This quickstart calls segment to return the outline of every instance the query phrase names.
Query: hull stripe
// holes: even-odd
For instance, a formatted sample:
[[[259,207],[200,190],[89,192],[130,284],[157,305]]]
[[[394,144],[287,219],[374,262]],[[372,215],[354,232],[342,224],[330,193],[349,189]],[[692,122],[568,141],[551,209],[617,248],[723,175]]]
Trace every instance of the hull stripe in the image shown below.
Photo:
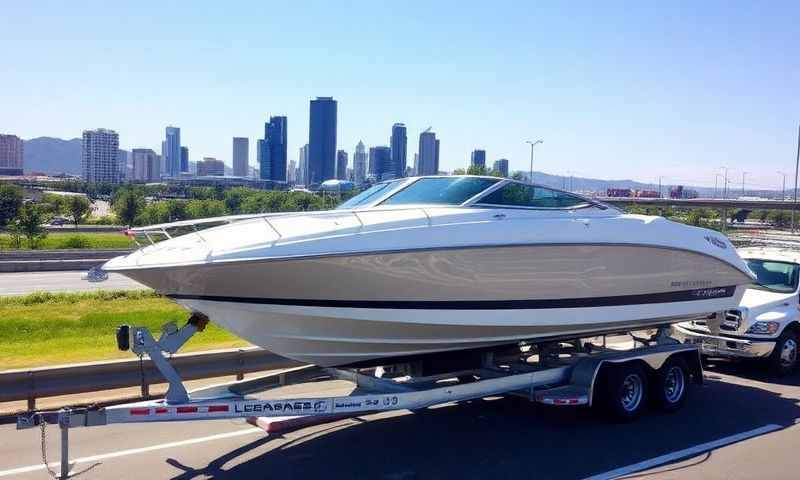
[[[262,298],[181,294],[167,294],[166,296],[175,300],[198,300],[220,302],[313,307],[384,309],[433,310],[504,310],[527,309],[580,308],[636,305],[706,300],[733,297],[737,286],[727,286],[657,293],[615,296],[548,299],[516,300],[477,300],[427,301],[405,300],[400,301],[362,300],[295,299],[279,298]]]

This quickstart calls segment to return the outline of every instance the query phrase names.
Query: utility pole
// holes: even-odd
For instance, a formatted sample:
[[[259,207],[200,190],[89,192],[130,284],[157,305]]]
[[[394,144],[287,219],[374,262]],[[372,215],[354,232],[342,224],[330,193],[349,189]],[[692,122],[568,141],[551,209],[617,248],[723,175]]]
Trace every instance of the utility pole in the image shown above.
[[[791,232],[794,233],[795,231],[795,211],[797,202],[798,178],[798,167],[800,167],[800,123],[798,126],[798,139],[796,159],[795,177],[794,188],[793,203],[791,213]]]
[[[725,173],[724,174],[723,181],[722,198],[725,199],[727,198],[728,180],[728,174],[729,168],[727,167],[720,167],[723,168]]]
[[[778,174],[782,175],[782,192],[781,201],[785,201],[785,193],[786,177],[786,173],[779,171]]]
[[[715,181],[714,194],[713,198],[715,199],[717,198],[718,190],[718,179],[720,176],[721,175],[717,173],[716,175],[715,173]]]
[[[533,173],[534,151],[534,147],[538,144],[543,143],[543,140],[540,139],[535,141],[527,141],[525,142],[531,145],[530,167],[529,176],[529,180],[532,185],[533,183]]]
[[[662,176],[659,176],[658,179],[658,186],[659,198],[662,198]]]
[[[745,177],[748,172],[744,172],[743,170],[742,175],[742,196],[745,196]]]

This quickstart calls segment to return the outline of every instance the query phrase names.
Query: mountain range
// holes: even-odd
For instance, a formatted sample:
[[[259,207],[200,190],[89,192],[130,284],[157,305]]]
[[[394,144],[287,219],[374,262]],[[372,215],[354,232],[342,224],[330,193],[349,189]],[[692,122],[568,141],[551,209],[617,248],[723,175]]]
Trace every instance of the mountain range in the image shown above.
[[[39,137],[24,141],[24,168],[26,172],[36,171],[51,174],[58,174],[63,173],[75,175],[80,175],[81,171],[80,164],[81,139],[75,138],[68,140],[50,137]],[[642,190],[658,190],[658,184],[638,182],[630,179],[608,180],[571,176],[552,175],[542,172],[534,171],[534,182],[547,186],[575,191],[605,192],[608,188],[616,188]],[[686,186],[697,191],[702,196],[711,196],[715,193],[713,188]],[[747,194],[766,196],[775,192],[759,191],[748,191]],[[662,192],[666,195],[669,189],[669,185],[662,185]],[[226,175],[231,175],[230,167],[226,166]],[[527,171],[523,174],[527,178]]]

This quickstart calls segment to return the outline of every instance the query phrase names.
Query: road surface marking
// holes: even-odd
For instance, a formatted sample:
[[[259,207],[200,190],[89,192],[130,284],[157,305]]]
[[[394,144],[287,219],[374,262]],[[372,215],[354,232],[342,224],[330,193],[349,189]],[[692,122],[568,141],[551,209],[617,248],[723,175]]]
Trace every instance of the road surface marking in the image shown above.
[[[73,467],[78,464],[93,462],[105,459],[137,454],[158,450],[200,443],[229,438],[250,434],[259,433],[264,434],[263,430],[259,428],[249,428],[244,430],[239,430],[231,432],[203,437],[154,445],[146,447],[124,450],[75,459],[71,459],[70,463]],[[44,464],[40,464],[0,471],[0,477],[15,475],[45,469]],[[50,468],[59,468],[60,462],[49,462]]]
[[[594,475],[584,480],[606,480],[613,479],[659,466],[678,460],[691,457],[718,448],[778,430],[784,427],[774,424],[770,424],[755,429],[726,437],[692,447],[667,454],[600,474]]]

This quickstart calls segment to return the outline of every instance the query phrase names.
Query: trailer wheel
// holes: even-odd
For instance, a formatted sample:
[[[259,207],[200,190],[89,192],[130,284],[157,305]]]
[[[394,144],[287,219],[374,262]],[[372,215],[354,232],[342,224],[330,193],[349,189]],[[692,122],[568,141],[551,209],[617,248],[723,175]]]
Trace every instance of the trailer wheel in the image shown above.
[[[793,372],[797,365],[798,357],[798,338],[796,333],[790,328],[786,328],[776,341],[774,349],[769,358],[769,362],[774,373],[780,376],[784,376]]]
[[[678,356],[671,356],[656,372],[654,378],[654,384],[651,392],[654,403],[662,410],[668,412],[673,412],[679,410],[685,402],[687,395],[687,391],[689,380],[689,373],[688,367],[684,359]]]
[[[640,416],[646,404],[647,390],[647,376],[644,370],[638,363],[629,362],[625,363],[605,366],[600,378],[601,384],[599,385],[600,403],[606,414],[614,421],[628,422],[634,420]]]

